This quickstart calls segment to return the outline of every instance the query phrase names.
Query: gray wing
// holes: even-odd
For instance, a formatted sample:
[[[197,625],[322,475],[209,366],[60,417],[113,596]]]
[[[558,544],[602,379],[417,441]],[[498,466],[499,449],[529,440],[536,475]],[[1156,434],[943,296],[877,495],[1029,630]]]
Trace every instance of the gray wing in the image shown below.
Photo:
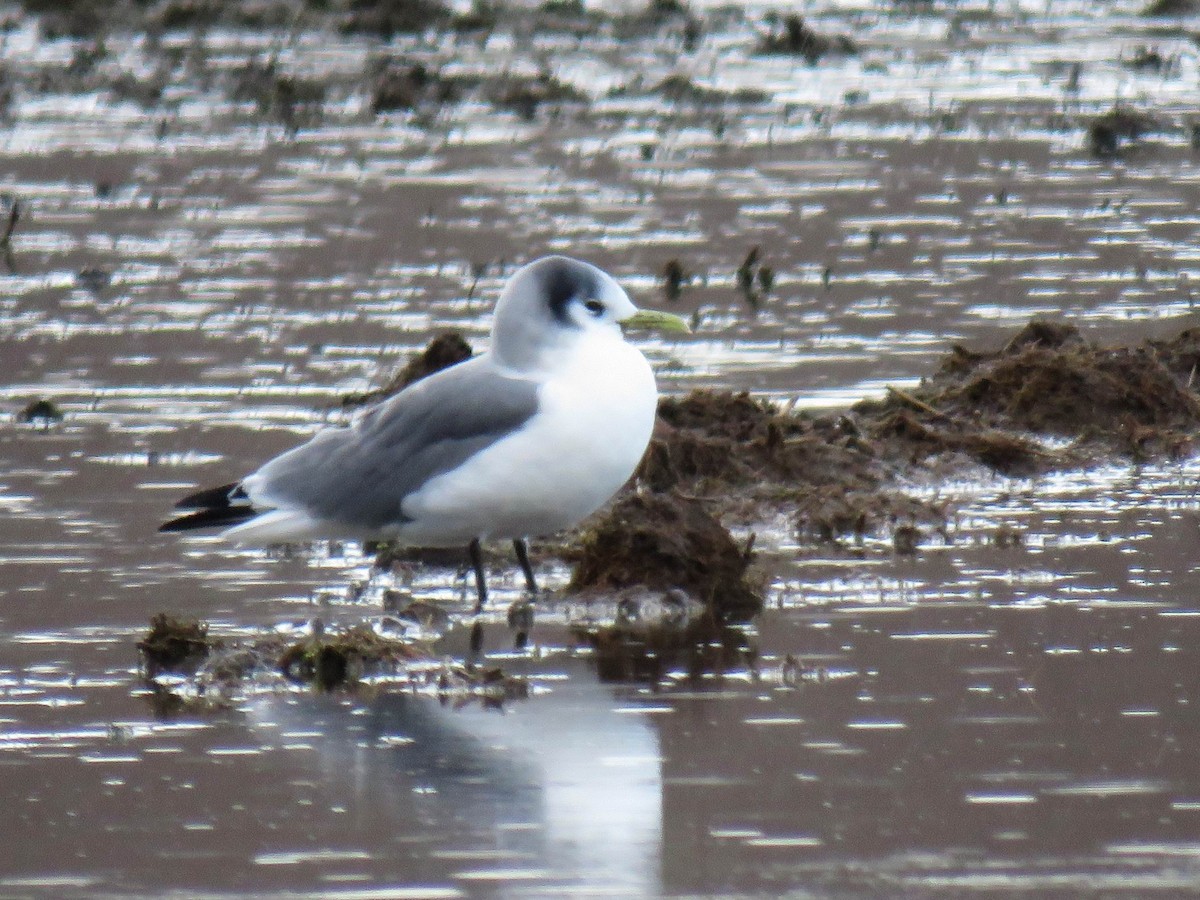
[[[537,383],[501,374],[484,355],[430,375],[359,417],[349,428],[323,430],[307,443],[274,458],[245,480],[245,486],[256,505],[299,508],[318,518],[369,530],[404,521],[401,502],[432,478],[455,467],[526,423],[538,409]]]

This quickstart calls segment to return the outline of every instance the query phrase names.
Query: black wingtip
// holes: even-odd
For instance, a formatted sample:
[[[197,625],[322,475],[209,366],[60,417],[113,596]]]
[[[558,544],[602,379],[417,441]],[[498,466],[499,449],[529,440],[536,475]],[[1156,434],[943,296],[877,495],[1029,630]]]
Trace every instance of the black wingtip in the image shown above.
[[[203,509],[165,522],[159,527],[158,532],[178,532],[204,528],[227,527],[241,523],[255,517],[259,513],[248,506],[228,506],[223,508],[215,508]]]
[[[193,509],[197,510],[229,508],[235,501],[246,501],[248,497],[238,481],[216,487],[205,489],[187,496],[176,503],[174,508],[184,510]]]

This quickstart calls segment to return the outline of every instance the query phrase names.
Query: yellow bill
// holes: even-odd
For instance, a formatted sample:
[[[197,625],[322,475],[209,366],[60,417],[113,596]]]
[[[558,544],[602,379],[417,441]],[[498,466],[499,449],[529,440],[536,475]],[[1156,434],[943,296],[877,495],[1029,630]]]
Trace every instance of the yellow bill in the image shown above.
[[[691,330],[686,320],[676,315],[656,310],[640,310],[632,316],[621,321],[621,325],[637,329],[657,330],[667,332],[690,333]]]

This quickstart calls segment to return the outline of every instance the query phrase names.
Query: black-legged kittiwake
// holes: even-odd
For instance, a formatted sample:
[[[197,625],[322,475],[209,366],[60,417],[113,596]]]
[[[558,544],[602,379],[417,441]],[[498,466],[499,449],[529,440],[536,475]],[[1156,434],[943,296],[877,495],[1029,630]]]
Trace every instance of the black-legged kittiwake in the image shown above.
[[[347,427],[323,429],[306,443],[277,456],[240,481],[192,494],[176,506],[187,513],[160,526],[164,532],[223,526],[223,536],[240,543],[261,544],[329,538],[394,541],[413,547],[468,546],[475,570],[480,607],[487,598],[480,543],[499,539],[512,540],[531,592],[536,589],[525,540],[571,527],[604,505],[632,475],[648,444],[656,415],[657,391],[652,370],[641,352],[625,341],[622,324],[686,332],[684,320],[666,313],[638,310],[615,280],[596,266],[562,256],[550,256],[525,265],[510,278],[497,302],[488,351],[421,380],[360,415]]]

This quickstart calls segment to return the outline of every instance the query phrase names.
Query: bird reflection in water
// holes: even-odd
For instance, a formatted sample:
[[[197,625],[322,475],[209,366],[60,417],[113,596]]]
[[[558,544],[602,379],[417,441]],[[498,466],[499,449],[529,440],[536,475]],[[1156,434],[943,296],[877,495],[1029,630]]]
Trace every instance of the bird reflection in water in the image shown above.
[[[457,709],[428,697],[384,692],[363,705],[333,702],[331,697],[270,698],[253,705],[256,723],[273,733],[300,732],[317,735],[312,741],[320,759],[320,781],[331,794],[350,794],[344,802],[360,824],[389,829],[414,858],[405,861],[405,872],[412,878],[445,878],[477,864],[491,869],[520,868],[523,885],[585,886],[640,897],[659,893],[662,802],[662,764],[658,735],[650,717],[624,704],[587,672],[587,661],[575,657],[565,664],[569,677],[535,700],[505,706],[503,714],[476,705]]]

